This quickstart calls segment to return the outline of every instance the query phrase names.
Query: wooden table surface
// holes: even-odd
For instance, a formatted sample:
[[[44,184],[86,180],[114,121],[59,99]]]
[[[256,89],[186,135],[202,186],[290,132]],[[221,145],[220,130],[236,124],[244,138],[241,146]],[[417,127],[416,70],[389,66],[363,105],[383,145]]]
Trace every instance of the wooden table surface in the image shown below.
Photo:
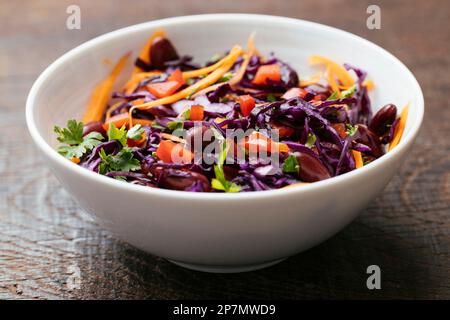
[[[197,0],[155,1],[62,1],[56,0],[26,1],[0,0],[0,197],[0,299],[101,299],[302,298],[450,298],[450,117],[449,93],[450,89],[450,1],[438,1],[405,0],[379,1],[334,0],[250,1]],[[331,25],[360,35],[384,47],[402,60],[415,74],[423,89],[426,102],[426,111],[423,127],[410,155],[387,187],[354,222],[333,238],[306,252],[297,255],[274,267],[250,273],[229,275],[208,274],[182,269],[162,259],[142,252],[114,238],[79,209],[72,199],[51,174],[38,154],[26,129],[24,113],[26,95],[38,74],[55,59],[68,50],[95,36],[132,24],[172,16],[216,12],[263,13],[301,18]],[[65,26],[67,5],[77,3],[81,9],[81,30],[68,30]],[[382,272],[381,290],[368,290],[366,286],[366,267],[373,264],[379,265]],[[381,7],[381,30],[370,30],[366,28],[367,6],[373,3]]]

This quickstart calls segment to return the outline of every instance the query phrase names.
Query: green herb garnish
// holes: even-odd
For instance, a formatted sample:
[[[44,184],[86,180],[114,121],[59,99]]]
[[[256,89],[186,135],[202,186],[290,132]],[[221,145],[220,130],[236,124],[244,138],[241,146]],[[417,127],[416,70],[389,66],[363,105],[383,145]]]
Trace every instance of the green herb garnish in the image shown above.
[[[226,141],[222,141],[222,149],[219,155],[217,164],[214,166],[215,178],[212,179],[211,184],[212,188],[223,191],[232,193],[234,192],[238,192],[242,189],[238,185],[226,179],[223,168],[223,165],[226,159],[227,153],[227,146]]]
[[[110,172],[114,172],[118,171],[122,172],[126,172],[138,170],[141,168],[139,160],[135,159],[131,148],[125,147],[116,154],[114,155],[107,155],[103,149],[101,150],[99,155],[102,160],[99,167],[99,173],[104,174]],[[117,177],[115,178],[123,179],[123,177]]]
[[[65,157],[70,159],[75,157],[78,158],[82,157],[86,152],[92,150],[96,146],[102,142],[103,137],[100,133],[96,132],[92,132],[83,137],[83,123],[75,120],[69,120],[67,123],[67,128],[61,128],[58,126],[54,126],[54,132],[58,135],[57,140],[65,145],[61,146],[56,150]]]
[[[123,146],[127,146],[127,133],[126,126],[124,125],[119,129],[116,127],[114,123],[110,123],[109,128],[107,134],[109,140],[115,140],[119,141],[122,145]]]
[[[356,91],[356,85],[355,85],[351,87],[346,90],[342,91],[341,94],[343,98],[348,98],[353,96]]]
[[[353,136],[356,132],[358,128],[358,126],[357,125],[353,126],[352,124],[347,123],[346,126],[346,130],[347,128],[346,132],[349,136]]]
[[[295,155],[289,155],[289,156],[285,161],[283,165],[283,172],[288,173],[294,173],[298,174],[300,169],[300,168],[299,164]]]
[[[314,146],[317,139],[316,135],[309,133],[308,134],[307,139],[305,145],[310,148],[312,148]]]
[[[218,82],[225,82],[230,80],[233,76],[233,74],[229,72],[227,73],[226,73],[220,78]]]
[[[179,121],[171,121],[167,123],[167,128],[172,131],[178,130],[179,129],[183,129],[183,122]]]
[[[266,98],[269,102],[273,102],[277,101],[277,97],[273,94],[271,93],[267,95]]]
[[[130,139],[137,141],[141,140],[143,137],[143,133],[144,135],[145,131],[140,124],[138,124],[129,129],[126,135],[127,138]]]

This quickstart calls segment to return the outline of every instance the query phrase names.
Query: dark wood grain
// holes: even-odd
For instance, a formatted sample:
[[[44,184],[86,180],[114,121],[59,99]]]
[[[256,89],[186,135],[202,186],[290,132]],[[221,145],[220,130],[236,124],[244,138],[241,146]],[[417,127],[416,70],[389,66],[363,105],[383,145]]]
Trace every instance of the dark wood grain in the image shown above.
[[[261,0],[257,1],[190,0],[164,1],[16,1],[0,0],[0,182],[0,299],[93,299],[262,298],[450,298],[450,108],[448,95],[450,90],[450,2],[413,0],[373,1],[328,0],[288,1]],[[170,16],[214,12],[246,12],[282,15],[312,20],[341,28],[365,37],[384,47],[402,60],[415,74],[423,88],[426,102],[426,113],[423,127],[412,152],[398,173],[384,191],[351,225],[327,242],[271,268],[246,274],[218,275],[189,271],[137,250],[115,239],[80,210],[51,174],[37,153],[25,128],[24,107],[26,96],[35,78],[52,61],[66,51],[85,41],[105,32],[136,23]],[[82,30],[66,30],[65,23],[67,6],[75,2],[82,8]],[[366,25],[366,7],[372,3],[380,5],[382,12],[382,30],[367,30]],[[371,291],[366,288],[366,267],[372,264],[380,265],[382,272],[382,289]],[[80,288],[70,286],[80,270]]]

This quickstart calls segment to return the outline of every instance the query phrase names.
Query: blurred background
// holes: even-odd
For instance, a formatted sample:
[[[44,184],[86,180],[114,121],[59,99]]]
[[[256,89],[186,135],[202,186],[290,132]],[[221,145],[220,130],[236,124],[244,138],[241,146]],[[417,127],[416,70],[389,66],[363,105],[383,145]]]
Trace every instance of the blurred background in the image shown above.
[[[395,0],[387,1],[343,0],[229,1],[217,0],[201,1],[197,0],[131,1],[0,0],[0,149],[0,299],[121,298],[179,299],[186,298],[450,298],[450,139],[450,109],[448,95],[450,88],[450,2],[446,0]],[[269,269],[238,275],[212,275],[181,269],[161,259],[141,252],[115,239],[80,210],[51,174],[37,153],[26,130],[24,112],[26,96],[34,80],[50,63],[65,52],[86,41],[104,33],[133,24],[173,16],[207,13],[234,13],[240,12],[279,15],[309,20],[340,28],[368,39],[388,50],[405,63],[416,76],[424,91],[426,108],[424,124],[411,155],[384,192],[346,229],[325,243]],[[368,290],[366,286],[366,268],[374,263],[382,269],[382,290]],[[66,25],[68,5],[78,5],[81,13],[81,29],[69,30]],[[380,29],[371,30],[367,27],[368,7],[373,4],[379,6],[381,13]]]

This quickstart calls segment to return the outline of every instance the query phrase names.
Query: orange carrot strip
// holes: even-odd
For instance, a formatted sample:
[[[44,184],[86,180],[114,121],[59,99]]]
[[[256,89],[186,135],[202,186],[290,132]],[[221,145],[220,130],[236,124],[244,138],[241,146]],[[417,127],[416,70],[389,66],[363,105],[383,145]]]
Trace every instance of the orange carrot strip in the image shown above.
[[[322,75],[321,73],[317,73],[306,79],[301,79],[299,82],[299,87],[304,87],[316,84],[319,82],[322,77]]]
[[[118,101],[108,108],[106,112],[105,119],[108,120],[111,116],[112,111],[114,111],[117,107],[123,103],[123,101]]]
[[[86,111],[83,118],[83,123],[87,123],[93,121],[99,121],[101,120],[111,94],[114,82],[122,70],[127,60],[131,53],[127,53],[119,59],[109,76],[97,85],[92,94]]]
[[[366,90],[372,90],[375,86],[374,82],[372,81],[374,80],[365,80],[362,85],[368,89]]]
[[[298,182],[300,183],[296,183],[288,185],[282,188],[283,189],[295,187],[299,186],[303,186],[308,184],[310,183],[302,182]]]
[[[76,164],[80,163],[81,159],[80,161],[80,158],[76,157],[72,157],[70,160],[74,163]]]
[[[198,77],[208,74],[215,70],[224,64],[227,60],[228,55],[220,60],[214,64],[200,69],[188,71],[183,72],[183,78],[186,79]]]
[[[399,122],[397,128],[395,129],[394,136],[390,144],[389,143],[388,151],[390,151],[399,144],[405,128],[409,110],[409,102],[403,109],[401,113]]]
[[[337,63],[329,59],[322,56],[316,55],[314,55],[309,58],[309,62],[312,64],[321,64],[325,65],[329,68],[330,68],[331,73],[335,75],[340,81],[343,85],[349,87],[354,85],[355,81],[350,74],[344,67]]]
[[[362,157],[361,152],[355,150],[351,150],[355,161],[356,168],[359,168],[363,167],[363,161]]]
[[[257,53],[253,43],[254,41],[255,31],[250,36],[248,40],[247,46],[249,50],[248,50],[247,54],[244,55],[244,59],[239,69],[227,83],[233,88],[235,89],[237,85],[242,79],[245,73],[247,67],[249,63],[251,56]],[[226,82],[221,82],[223,83],[218,83],[208,87],[194,94],[191,98],[194,98],[198,96],[203,95],[214,90]]]
[[[129,120],[128,113],[120,113],[120,114],[113,116],[106,120],[104,124],[102,125],[106,132],[109,128],[110,123],[114,123],[114,125],[118,128],[122,127],[124,125],[128,127],[129,127]],[[149,125],[154,124],[152,120],[143,119],[139,119],[133,118],[133,124]]]
[[[192,95],[197,91],[202,89],[218,81],[232,66],[241,53],[243,49],[239,46],[234,46],[230,52],[225,63],[220,67],[207,76],[196,83],[170,96],[152,101],[139,105],[131,107],[129,111],[130,121],[130,125],[132,122],[131,115],[133,111],[137,109],[142,110],[147,110],[151,108],[159,105],[170,104],[187,97]]]
[[[327,73],[326,71],[327,76],[327,80],[329,84],[333,91],[337,93],[338,97],[341,97],[341,93],[338,85],[336,81],[332,72],[331,71],[330,67],[327,67]]]

